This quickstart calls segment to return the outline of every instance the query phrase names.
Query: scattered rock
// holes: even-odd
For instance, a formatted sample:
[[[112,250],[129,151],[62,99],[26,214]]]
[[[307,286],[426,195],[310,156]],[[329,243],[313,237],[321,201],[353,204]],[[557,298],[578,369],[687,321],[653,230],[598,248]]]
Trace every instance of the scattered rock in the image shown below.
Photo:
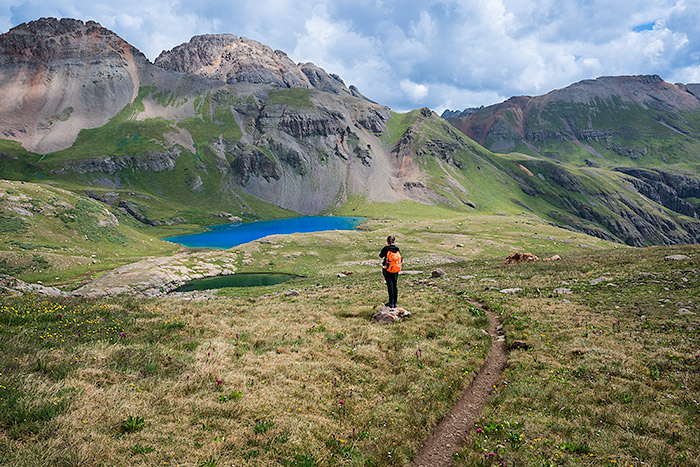
[[[505,294],[513,294],[522,291],[522,289],[520,288],[504,288],[506,289],[502,289],[498,292]]]
[[[686,260],[690,259],[690,257],[686,255],[678,254],[680,255],[671,255],[667,256],[664,258],[665,260],[676,261]]]
[[[27,283],[23,281],[8,275],[4,275],[0,274],[0,290],[4,290],[11,293],[32,293],[46,296],[57,297],[69,297],[73,295],[72,293],[62,291],[55,287],[47,287],[40,284]]]
[[[455,247],[459,248],[463,248],[464,246],[463,244],[459,243],[455,245],[457,246]]]
[[[516,349],[521,350],[526,350],[530,349],[530,345],[525,342],[521,341],[514,341],[509,345],[509,349],[512,350]]]
[[[489,332],[483,329],[482,328],[481,333],[484,335],[490,337],[490,336]]]
[[[300,294],[300,292],[298,290],[294,289],[290,289],[284,292],[284,296],[290,297],[293,296],[299,296]]]
[[[556,288],[554,291],[555,293],[560,295],[567,294],[571,294],[572,292],[572,290],[568,288],[564,287],[559,287],[561,288]]]
[[[340,278],[346,277],[347,275],[343,273],[337,273],[337,277]]]
[[[539,261],[539,258],[533,254],[527,253],[516,252],[506,257],[505,264],[517,264],[525,262],[535,262]]]
[[[459,278],[464,280],[468,280],[476,278],[476,275],[465,275],[463,276],[458,276]]]
[[[482,282],[496,283],[497,281],[495,279],[491,278],[483,278],[479,281]]]
[[[683,315],[693,315],[694,313],[688,309],[686,308],[681,308],[678,310],[678,314]]]
[[[342,271],[341,273],[345,275],[345,276],[349,276],[354,274],[354,272],[352,271]]]
[[[383,323],[387,323],[391,324],[398,320],[403,318],[407,318],[411,316],[410,312],[402,308],[397,307],[395,308],[391,308],[385,305],[384,305],[372,316],[372,320]]]
[[[554,255],[548,258],[544,258],[543,261],[560,261],[561,259],[562,258],[558,255]]]
[[[238,223],[242,222],[242,218],[239,217],[227,212],[213,212],[212,215],[223,218],[227,219],[230,223]]]
[[[604,276],[600,276],[600,277],[593,279],[592,279],[589,281],[590,285],[596,285],[600,283],[605,281],[609,281],[610,279]]]
[[[436,269],[431,272],[431,277],[434,278],[443,277],[447,275],[445,271],[441,269]]]
[[[400,274],[411,275],[418,275],[423,274],[423,271],[417,270],[407,270],[403,271],[403,269],[400,273]]]

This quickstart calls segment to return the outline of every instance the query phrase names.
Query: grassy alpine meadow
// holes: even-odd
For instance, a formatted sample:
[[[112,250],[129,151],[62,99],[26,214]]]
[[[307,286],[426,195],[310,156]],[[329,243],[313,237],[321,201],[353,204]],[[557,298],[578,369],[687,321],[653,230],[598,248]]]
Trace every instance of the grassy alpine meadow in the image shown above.
[[[50,299],[30,295],[0,297],[0,465],[216,465],[357,466],[408,465],[430,430],[452,407],[480,367],[490,347],[485,313],[470,304],[475,299],[499,314],[510,346],[508,367],[464,448],[453,454],[457,465],[700,465],[700,441],[697,431],[700,360],[700,275],[700,246],[631,249],[546,225],[529,215],[462,217],[439,212],[436,217],[410,221],[411,205],[393,219],[367,219],[359,230],[273,236],[237,247],[239,272],[287,272],[307,275],[276,286],[224,289],[205,299],[166,298]],[[391,326],[374,323],[369,319],[387,297],[376,256],[390,227],[406,259],[399,283],[399,301],[413,316]],[[563,260],[506,266],[502,259],[517,249],[544,257],[560,254]],[[434,279],[429,272],[439,267],[448,274]],[[665,260],[671,254],[684,254],[687,260]]]
[[[690,246],[592,252],[564,258],[561,262],[493,266],[480,260],[445,268],[456,275],[468,270],[477,277],[466,281],[433,279],[440,288],[476,298],[500,314],[511,350],[508,357],[509,364],[503,380],[484,411],[466,448],[453,456],[457,465],[570,465],[679,466],[700,465],[700,436],[697,430],[700,387],[700,247]],[[663,259],[672,254],[684,254],[690,258],[678,261]],[[521,288],[514,294],[499,293],[504,288]]]
[[[392,326],[372,323],[369,318],[386,297],[382,278],[377,271],[321,282],[307,278],[278,286],[247,289],[245,297],[229,293],[211,300],[145,299],[46,299],[33,296],[3,297],[0,313],[0,429],[0,465],[293,465],[406,465],[432,426],[456,401],[463,387],[470,382],[489,348],[490,339],[480,331],[488,326],[486,318],[462,299],[437,291],[410,277],[401,282],[413,317]],[[282,293],[293,286],[300,295]]]

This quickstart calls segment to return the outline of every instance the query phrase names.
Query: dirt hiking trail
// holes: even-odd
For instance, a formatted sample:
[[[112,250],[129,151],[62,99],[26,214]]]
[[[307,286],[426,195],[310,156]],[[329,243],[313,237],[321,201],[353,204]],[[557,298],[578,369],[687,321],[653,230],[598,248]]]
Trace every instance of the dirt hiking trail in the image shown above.
[[[498,317],[494,312],[485,310],[489,321],[489,334],[492,338],[492,344],[486,360],[472,382],[463,392],[458,402],[446,416],[438,423],[419,450],[412,464],[415,467],[453,466],[453,460],[452,455],[461,449],[474,422],[479,416],[489,396],[502,375],[506,365],[506,343]],[[474,306],[481,308],[479,304],[472,302]]]

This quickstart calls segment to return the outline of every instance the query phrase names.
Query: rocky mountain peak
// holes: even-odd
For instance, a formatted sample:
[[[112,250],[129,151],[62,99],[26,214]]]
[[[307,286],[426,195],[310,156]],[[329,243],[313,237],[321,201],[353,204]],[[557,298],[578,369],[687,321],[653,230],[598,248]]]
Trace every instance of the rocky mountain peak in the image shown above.
[[[155,61],[155,65],[168,70],[195,74],[229,83],[244,82],[269,85],[280,88],[300,88],[315,89],[341,95],[352,95],[356,97],[364,97],[355,90],[348,89],[340,77],[330,74],[312,63],[296,64],[283,51],[275,50],[254,40],[229,34],[208,34],[193,37],[189,42],[179,45],[168,51],[163,51]]]
[[[145,56],[113,32],[103,27],[95,21],[84,21],[68,18],[41,18],[41,19],[19,25],[0,36],[0,64],[40,63],[47,61],[76,59],[81,60],[112,57],[136,57],[141,61],[146,61]]]
[[[85,22],[74,19],[43,18],[16,27],[0,36],[0,102],[0,138],[18,140],[27,150],[44,153],[53,152],[70,146],[81,129],[101,126],[134,99],[141,84],[141,75],[144,69],[152,66],[143,54],[113,32],[92,21]]]

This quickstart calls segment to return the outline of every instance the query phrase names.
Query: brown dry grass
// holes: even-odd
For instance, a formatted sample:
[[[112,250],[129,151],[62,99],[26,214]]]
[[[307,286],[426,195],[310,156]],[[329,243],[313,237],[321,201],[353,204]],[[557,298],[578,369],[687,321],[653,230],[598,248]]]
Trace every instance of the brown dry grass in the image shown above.
[[[44,397],[68,390],[71,400],[67,409],[33,431],[2,430],[3,461],[8,465],[39,465],[48,463],[70,465],[196,465],[209,460],[218,465],[270,465],[282,462],[286,465],[402,465],[408,462],[431,427],[450,408],[488,350],[489,340],[479,330],[487,325],[483,317],[473,317],[461,299],[446,296],[409,279],[400,284],[406,301],[410,295],[412,318],[392,326],[371,323],[369,318],[385,296],[378,276],[357,274],[320,288],[310,281],[300,283],[301,296],[268,295],[258,299],[222,297],[200,303],[169,299],[140,303],[112,303],[114,310],[127,308],[138,317],[125,324],[123,340],[60,346],[24,355],[22,363],[12,372],[22,387]],[[76,358],[82,363],[56,382],[34,369],[39,359],[51,364]],[[145,429],[132,433],[121,433],[120,424],[129,415],[144,417]],[[133,454],[139,447],[153,448],[152,452]],[[243,393],[237,400],[232,392]]]

